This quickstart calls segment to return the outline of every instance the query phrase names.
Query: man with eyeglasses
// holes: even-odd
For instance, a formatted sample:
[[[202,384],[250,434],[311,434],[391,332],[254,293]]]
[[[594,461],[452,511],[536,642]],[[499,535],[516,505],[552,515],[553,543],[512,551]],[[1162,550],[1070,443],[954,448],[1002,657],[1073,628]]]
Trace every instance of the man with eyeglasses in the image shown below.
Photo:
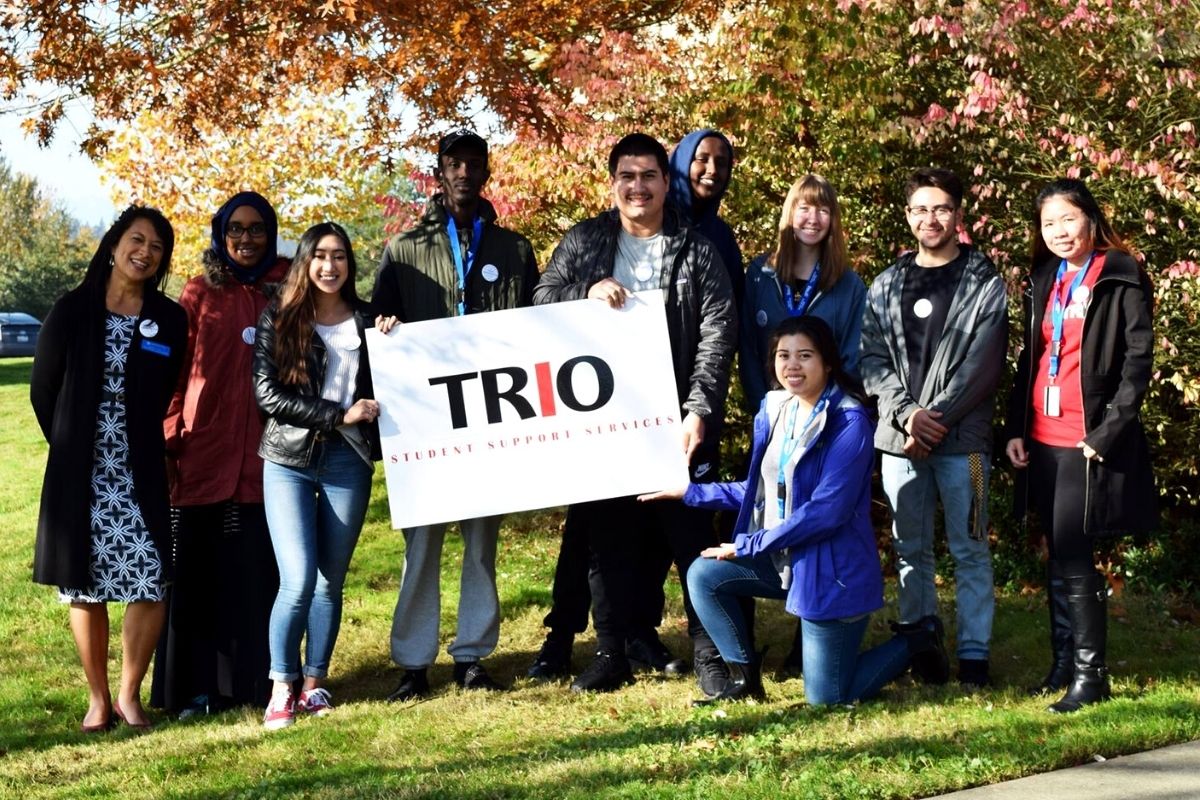
[[[432,197],[418,226],[391,239],[383,252],[372,300],[375,313],[385,318],[380,327],[385,333],[393,324],[451,317],[531,305],[538,274],[531,244],[526,238],[495,223],[498,214],[480,192],[490,176],[486,140],[463,128],[440,138],[435,172],[441,191]],[[391,654],[394,662],[405,670],[399,685],[387,699],[402,702],[430,694],[427,670],[437,655],[439,629],[441,555],[446,523],[405,529],[405,560],[391,634]],[[500,612],[496,583],[495,562],[501,516],[459,521],[464,546],[456,636],[447,649],[454,661],[454,681],[464,689],[500,690],[502,686],[492,679],[479,661],[494,652],[499,636]],[[453,514],[455,488],[447,488],[446,513]]]
[[[996,388],[1005,364],[1007,319],[1004,283],[991,261],[982,252],[958,240],[963,221],[961,181],[949,170],[926,168],[915,171],[905,186],[907,220],[918,245],[877,277],[870,288],[863,323],[860,369],[867,391],[878,399],[879,419],[874,444],[882,453],[881,475],[893,516],[893,537],[899,576],[899,611],[901,628],[923,627],[943,637],[943,625],[937,614],[933,536],[939,498],[942,506],[948,546],[955,563],[958,681],[968,689],[989,684],[989,653],[994,604],[993,575],[987,536],[987,492]],[[929,683],[943,683],[950,677],[946,651],[941,648],[914,657],[913,673]]]

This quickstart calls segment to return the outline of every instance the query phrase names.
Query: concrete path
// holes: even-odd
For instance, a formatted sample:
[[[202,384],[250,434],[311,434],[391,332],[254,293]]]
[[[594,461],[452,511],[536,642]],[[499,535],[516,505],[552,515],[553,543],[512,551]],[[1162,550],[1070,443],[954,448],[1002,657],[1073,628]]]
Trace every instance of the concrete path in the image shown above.
[[[1061,798],[1078,798],[1085,800],[1200,800],[1200,741],[1196,741],[1043,774],[978,788],[946,794],[940,798],[959,800],[1057,800]]]

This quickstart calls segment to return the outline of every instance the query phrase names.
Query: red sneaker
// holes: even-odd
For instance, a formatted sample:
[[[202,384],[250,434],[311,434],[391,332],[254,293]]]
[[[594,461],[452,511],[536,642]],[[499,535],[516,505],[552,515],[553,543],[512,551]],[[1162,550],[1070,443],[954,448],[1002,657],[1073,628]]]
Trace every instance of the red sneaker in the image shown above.
[[[299,710],[318,717],[325,716],[333,710],[332,702],[330,693],[325,688],[315,688],[301,692],[298,704]]]
[[[286,695],[280,694],[273,694],[264,714],[263,723],[264,728],[268,730],[276,730],[291,726],[295,721],[295,696],[289,691]]]

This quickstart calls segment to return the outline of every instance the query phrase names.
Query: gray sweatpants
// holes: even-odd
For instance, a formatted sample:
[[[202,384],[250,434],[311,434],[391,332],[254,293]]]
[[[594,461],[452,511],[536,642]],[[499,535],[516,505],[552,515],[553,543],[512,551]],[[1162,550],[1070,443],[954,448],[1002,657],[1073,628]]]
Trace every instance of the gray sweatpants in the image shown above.
[[[446,523],[403,530],[406,545],[404,565],[391,633],[391,653],[394,663],[405,669],[425,668],[434,662],[437,653],[440,611],[440,566]],[[464,552],[460,583],[457,632],[447,651],[456,662],[476,661],[490,655],[498,643],[500,615],[495,573],[495,562],[501,515],[465,520],[458,522],[464,541]]]

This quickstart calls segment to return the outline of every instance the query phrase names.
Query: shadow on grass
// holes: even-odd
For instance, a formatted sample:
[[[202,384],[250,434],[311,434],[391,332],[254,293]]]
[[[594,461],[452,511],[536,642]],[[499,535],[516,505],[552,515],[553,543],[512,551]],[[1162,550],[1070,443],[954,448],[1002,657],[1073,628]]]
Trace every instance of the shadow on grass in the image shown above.
[[[30,381],[31,370],[33,361],[32,357],[22,357],[20,358],[6,358],[0,359],[0,386],[5,386],[21,384],[28,385]]]
[[[1011,720],[958,732],[925,736],[899,734],[843,746],[774,747],[792,731],[844,717],[851,726],[860,709],[796,707],[781,710],[731,706],[727,718],[715,719],[705,715],[667,724],[636,726],[622,731],[579,733],[556,740],[534,740],[516,749],[506,746],[498,753],[456,753],[428,765],[390,767],[379,763],[320,764],[263,780],[221,787],[218,794],[263,797],[305,795],[319,785],[322,796],[431,799],[556,798],[599,795],[676,796],[683,785],[703,785],[705,777],[724,782],[735,776],[761,780],[764,788],[779,793],[781,780],[819,777],[825,797],[854,789],[865,772],[880,771],[922,776],[925,785],[938,792],[995,781],[996,771],[1008,778],[1087,762],[1100,740],[1109,757],[1131,752],[1102,739],[1109,721],[1134,711],[1127,702],[1088,711],[1094,716],[1093,737],[1079,737],[1070,719],[1047,715],[1026,727],[1028,737],[1014,736]],[[1182,725],[1191,718],[1193,729],[1200,704],[1166,698],[1137,704],[1136,714]],[[664,766],[646,758],[645,748],[665,745],[688,754]],[[954,766],[971,753],[986,753],[990,765],[985,773],[970,773]],[[529,775],[529,765],[560,765],[554,777],[538,780]],[[169,793],[178,799],[214,797],[214,786]],[[752,734],[769,740],[764,747],[746,744]],[[928,772],[933,764],[953,773]],[[221,745],[204,744],[198,749],[219,749]],[[590,764],[597,756],[608,758],[604,763]]]
[[[517,615],[526,608],[533,607],[550,608],[552,604],[551,586],[547,584],[543,585],[532,585],[528,583],[522,583],[514,592],[510,587],[501,600],[501,619],[508,619]]]

